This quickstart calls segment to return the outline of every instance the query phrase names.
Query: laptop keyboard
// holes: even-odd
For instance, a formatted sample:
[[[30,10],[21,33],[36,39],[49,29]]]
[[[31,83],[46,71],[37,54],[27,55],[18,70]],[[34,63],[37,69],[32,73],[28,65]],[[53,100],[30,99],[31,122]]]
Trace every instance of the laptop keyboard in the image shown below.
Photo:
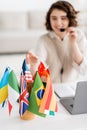
[[[56,84],[55,86],[54,84],[54,89],[55,93],[59,98],[66,97],[74,97],[75,93],[75,91],[72,87],[67,84]]]

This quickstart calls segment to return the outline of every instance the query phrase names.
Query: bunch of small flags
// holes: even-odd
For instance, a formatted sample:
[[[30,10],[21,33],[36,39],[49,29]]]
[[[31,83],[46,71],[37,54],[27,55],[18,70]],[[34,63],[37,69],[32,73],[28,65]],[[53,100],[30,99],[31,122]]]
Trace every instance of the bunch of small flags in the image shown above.
[[[46,68],[42,62],[39,64],[38,69],[34,76],[34,78],[31,74],[30,70],[29,65],[26,64],[26,60],[24,60],[22,68],[22,75],[23,73],[21,80],[22,84],[21,82],[21,89],[22,89],[21,93],[25,92],[24,96],[23,94],[21,95],[25,97],[23,99],[20,94],[20,115],[22,116],[26,110],[28,110],[33,113],[38,115],[41,116],[45,117],[47,115],[55,115],[55,111],[56,112],[58,111],[58,107],[57,104],[56,99],[52,85],[51,79],[50,77],[50,73],[48,69]],[[47,80],[45,81],[43,81],[43,78]],[[26,93],[25,90],[23,88],[25,87],[26,89]],[[26,73],[27,71],[27,75],[26,77]]]
[[[28,110],[33,113],[40,116],[45,117],[47,116],[45,115],[55,115],[55,111],[56,113],[58,111],[58,107],[52,84],[49,70],[46,68],[42,62],[39,64],[38,69],[33,77],[30,70],[30,65],[26,63],[26,59],[24,59],[22,67],[22,69],[20,77],[20,83],[18,83],[18,81],[14,72],[14,71],[9,68],[10,67],[6,68],[6,69],[2,78],[0,82],[0,105],[1,103],[3,108],[5,103],[7,100],[8,104],[9,116],[11,113],[13,107],[14,109],[14,102],[17,102],[17,99],[19,99],[19,112],[21,117],[25,113],[27,109]],[[43,80],[44,79],[46,80]]]

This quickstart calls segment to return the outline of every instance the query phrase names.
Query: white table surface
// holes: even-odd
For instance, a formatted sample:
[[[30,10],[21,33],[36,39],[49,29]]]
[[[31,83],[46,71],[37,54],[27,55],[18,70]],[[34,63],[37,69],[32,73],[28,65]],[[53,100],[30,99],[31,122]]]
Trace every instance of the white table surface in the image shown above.
[[[77,115],[70,115],[66,110],[60,103],[58,99],[57,98],[58,102],[58,105],[59,109],[55,116],[48,116],[45,118],[37,116],[32,120],[28,121],[25,121],[21,119],[20,118],[18,111],[18,104],[16,104],[14,111],[11,112],[13,112],[11,116],[9,117],[7,109],[7,106],[5,109],[1,109],[0,107],[0,130],[8,130],[6,129],[11,130],[87,130],[87,114]],[[12,67],[15,71],[17,75],[18,76],[19,76],[21,68],[22,63],[24,58],[25,58],[25,55],[13,55],[11,56],[0,56],[0,67],[1,65],[0,73],[0,77],[6,66],[10,65],[10,67]]]
[[[1,109],[0,107],[0,130],[8,130],[6,129],[11,130],[48,130],[46,129],[51,130],[87,130],[87,114],[75,115],[73,115],[69,114],[67,110],[63,107],[59,101],[59,99],[57,99],[58,101],[58,109],[59,109],[55,116],[48,116],[44,118],[44,117],[37,116],[33,119],[29,121],[30,120],[26,121],[21,119],[20,118],[18,111],[18,104],[16,104],[14,111],[13,111],[11,116],[9,117],[7,109],[7,106],[5,109]]]

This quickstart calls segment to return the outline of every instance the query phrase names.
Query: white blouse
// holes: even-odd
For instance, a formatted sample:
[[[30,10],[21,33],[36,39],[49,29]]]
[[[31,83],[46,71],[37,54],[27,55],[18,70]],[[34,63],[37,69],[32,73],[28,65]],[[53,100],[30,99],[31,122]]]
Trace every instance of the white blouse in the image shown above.
[[[79,65],[78,65],[73,61],[72,54],[73,53],[72,50],[68,34],[67,33],[63,40],[62,40],[53,32],[48,32],[48,33],[43,35],[39,38],[38,43],[36,48],[33,52],[38,58],[38,62],[41,61],[42,61],[47,65],[49,70],[50,70],[52,81],[52,82],[56,83],[56,82],[60,83],[61,82],[72,82],[77,80],[86,73],[87,73],[87,41],[85,35],[79,30],[77,30],[78,36],[77,43],[79,48],[82,53],[84,58],[83,59],[82,63]],[[33,66],[33,70],[30,71],[36,71],[38,66],[38,64],[35,66]]]

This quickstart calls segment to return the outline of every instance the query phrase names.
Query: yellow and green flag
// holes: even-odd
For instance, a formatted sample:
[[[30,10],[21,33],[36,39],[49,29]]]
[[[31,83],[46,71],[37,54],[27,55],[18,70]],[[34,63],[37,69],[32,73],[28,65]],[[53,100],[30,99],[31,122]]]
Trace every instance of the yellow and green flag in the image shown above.
[[[37,71],[36,73],[33,86],[32,89],[30,97],[30,100],[28,110],[33,113],[43,117],[47,116],[45,115],[47,114],[40,113],[39,110],[40,105],[43,97],[44,91],[44,86],[38,73]]]

